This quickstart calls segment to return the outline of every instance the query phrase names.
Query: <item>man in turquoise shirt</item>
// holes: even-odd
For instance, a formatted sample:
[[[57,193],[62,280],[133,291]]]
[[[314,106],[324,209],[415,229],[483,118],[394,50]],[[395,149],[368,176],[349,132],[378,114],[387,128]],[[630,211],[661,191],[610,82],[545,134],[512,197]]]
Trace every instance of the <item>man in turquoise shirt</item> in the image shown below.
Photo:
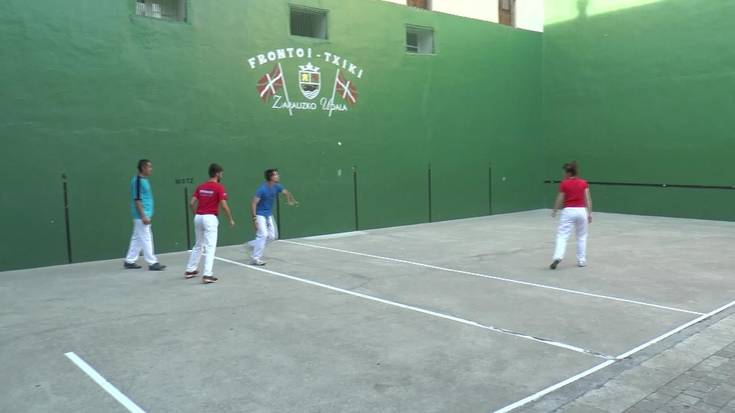
[[[149,265],[149,270],[158,271],[165,269],[166,265],[161,265],[154,254],[153,238],[151,228],[151,221],[154,211],[154,202],[149,179],[148,179],[152,173],[152,162],[146,159],[143,159],[138,162],[138,174],[132,178],[130,186],[131,200],[131,212],[134,226],[129,248],[124,264],[124,268],[129,269],[137,269],[142,268],[136,262],[142,250],[145,259]]]

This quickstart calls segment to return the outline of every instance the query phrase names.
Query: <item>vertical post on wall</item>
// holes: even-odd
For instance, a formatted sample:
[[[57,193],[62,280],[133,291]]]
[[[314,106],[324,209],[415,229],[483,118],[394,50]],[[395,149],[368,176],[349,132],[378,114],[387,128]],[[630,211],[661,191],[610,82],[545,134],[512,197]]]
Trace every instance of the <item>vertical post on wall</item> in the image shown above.
[[[65,224],[66,238],[67,254],[68,262],[71,263],[73,262],[72,255],[72,250],[70,228],[69,207],[68,198],[68,194],[67,177],[65,173],[62,173],[62,184],[63,194],[64,212]]]
[[[492,165],[490,162],[488,165],[488,214],[491,215],[493,214],[492,203]]]
[[[432,170],[431,163],[429,163],[428,166],[427,176],[428,182],[427,181],[428,187],[428,222],[432,222],[433,221],[432,212]]]
[[[355,231],[359,230],[358,206],[358,202],[357,181],[357,169],[354,165],[352,169],[353,171],[353,191],[354,213],[354,217]]]
[[[276,197],[276,219],[275,217],[276,223],[276,227],[278,235],[278,238],[281,238],[281,227],[280,206],[280,194],[277,194]]]
[[[185,221],[187,249],[189,251],[192,247],[191,243],[190,228],[189,204],[188,187],[184,187],[184,191]]]

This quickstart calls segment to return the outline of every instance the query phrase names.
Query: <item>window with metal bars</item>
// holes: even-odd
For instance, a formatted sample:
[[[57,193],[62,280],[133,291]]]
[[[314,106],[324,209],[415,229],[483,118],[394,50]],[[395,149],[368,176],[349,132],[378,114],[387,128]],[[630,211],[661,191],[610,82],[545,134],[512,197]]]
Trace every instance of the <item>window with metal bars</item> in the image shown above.
[[[325,10],[297,7],[291,7],[290,14],[290,29],[291,35],[324,39],[328,39],[327,24],[327,11]]]
[[[406,50],[408,53],[425,54],[431,54],[435,53],[434,34],[433,29],[428,27],[407,26],[406,31]]]
[[[511,26],[515,26],[515,0],[499,0],[499,23],[505,25]]]
[[[186,21],[186,0],[136,0],[136,15],[150,17],[158,19],[181,21]]]
[[[431,10],[431,0],[407,0],[407,5],[411,7],[422,8],[422,9]]]

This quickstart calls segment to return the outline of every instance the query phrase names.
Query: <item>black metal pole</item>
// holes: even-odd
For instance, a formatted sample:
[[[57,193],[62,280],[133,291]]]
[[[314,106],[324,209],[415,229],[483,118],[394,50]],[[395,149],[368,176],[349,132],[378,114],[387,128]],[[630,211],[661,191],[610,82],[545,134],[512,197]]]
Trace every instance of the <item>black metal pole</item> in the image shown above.
[[[492,207],[492,168],[491,164],[489,164],[488,169],[488,210],[490,216],[493,212]]]
[[[73,262],[72,253],[72,249],[70,229],[69,205],[68,200],[68,196],[67,177],[65,173],[62,173],[62,182],[63,194],[64,210],[65,224],[66,238],[67,254],[68,262],[71,263]]]
[[[187,246],[187,250],[192,249],[191,243],[190,228],[189,205],[189,201],[188,188],[184,186],[184,192],[185,220],[186,234]]]
[[[359,230],[358,206],[358,202],[357,181],[357,170],[356,166],[353,166],[353,195],[354,207],[354,211],[355,231]]]
[[[432,170],[431,165],[429,162],[428,169],[428,220],[430,223],[433,221],[432,212]]]
[[[279,239],[281,236],[281,229],[280,208],[280,194],[276,194],[276,226]]]

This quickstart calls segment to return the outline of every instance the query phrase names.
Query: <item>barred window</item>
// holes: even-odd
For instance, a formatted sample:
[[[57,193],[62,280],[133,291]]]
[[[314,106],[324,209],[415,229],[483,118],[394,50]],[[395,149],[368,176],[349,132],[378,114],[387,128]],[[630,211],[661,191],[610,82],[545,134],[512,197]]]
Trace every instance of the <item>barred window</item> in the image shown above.
[[[181,21],[186,21],[186,0],[136,0],[136,15],[150,17],[158,19]]]
[[[328,39],[327,26],[327,12],[323,10],[300,7],[291,7],[290,14],[290,31],[292,35],[324,39]]]

